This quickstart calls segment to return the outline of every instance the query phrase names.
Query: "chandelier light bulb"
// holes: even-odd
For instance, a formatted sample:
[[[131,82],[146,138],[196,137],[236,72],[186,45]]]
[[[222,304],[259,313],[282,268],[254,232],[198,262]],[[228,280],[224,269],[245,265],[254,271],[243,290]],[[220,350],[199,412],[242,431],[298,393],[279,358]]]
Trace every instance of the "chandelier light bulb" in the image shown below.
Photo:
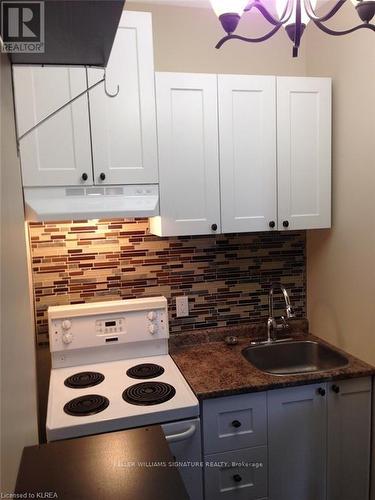
[[[277,12],[279,19],[280,19],[284,12],[287,4],[290,0],[276,0],[276,6]],[[301,0],[301,22],[306,25],[307,25],[310,20],[307,14],[304,4],[304,0]],[[297,1],[293,0],[293,9],[292,14],[287,24],[291,24],[295,22],[296,16],[296,7]],[[314,11],[318,0],[310,0],[311,5]],[[356,3],[356,0],[351,0]]]
[[[248,4],[248,0],[210,0],[213,9],[216,15],[219,17],[224,14],[236,14],[241,17],[245,8]]]

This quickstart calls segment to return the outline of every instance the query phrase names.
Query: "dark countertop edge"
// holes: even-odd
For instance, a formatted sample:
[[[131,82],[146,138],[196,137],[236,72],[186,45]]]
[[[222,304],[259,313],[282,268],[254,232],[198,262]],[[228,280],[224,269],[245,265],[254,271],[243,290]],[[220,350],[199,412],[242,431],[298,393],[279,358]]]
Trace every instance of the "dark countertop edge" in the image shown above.
[[[209,399],[213,399],[221,397],[232,396],[242,394],[247,394],[267,391],[290,387],[295,387],[303,385],[309,385],[328,382],[332,381],[366,377],[371,376],[375,376],[375,369],[360,372],[352,372],[348,374],[343,373],[343,374],[332,376],[327,375],[316,379],[303,379],[305,380],[298,379],[295,381],[289,381],[277,383],[271,383],[262,385],[260,384],[252,387],[246,386],[241,386],[236,389],[225,389],[218,391],[205,393],[203,392],[198,393],[194,392],[199,401],[203,401]],[[299,378],[299,375],[295,376]]]
[[[180,346],[171,353],[173,359],[189,384],[194,393],[200,402],[204,400],[236,395],[261,392],[283,388],[322,383],[331,381],[375,376],[375,367],[350,354],[344,350],[313,334],[300,332],[293,332],[292,337],[297,340],[303,337],[307,340],[315,340],[331,348],[347,357],[349,362],[347,366],[340,368],[341,373],[330,373],[335,369],[321,372],[315,376],[313,372],[294,375],[277,375],[264,372],[251,365],[256,372],[276,378],[271,382],[263,383],[259,383],[255,385],[240,385],[234,388],[215,390],[208,392],[199,392],[195,390],[181,366],[175,356],[182,352],[186,352],[200,344],[188,344],[185,346]],[[203,344],[204,346],[215,344],[223,345],[223,341],[209,341]],[[363,367],[356,369],[352,369],[353,362],[358,363]],[[284,380],[287,378],[293,377],[293,380]],[[253,340],[249,338],[249,342]]]

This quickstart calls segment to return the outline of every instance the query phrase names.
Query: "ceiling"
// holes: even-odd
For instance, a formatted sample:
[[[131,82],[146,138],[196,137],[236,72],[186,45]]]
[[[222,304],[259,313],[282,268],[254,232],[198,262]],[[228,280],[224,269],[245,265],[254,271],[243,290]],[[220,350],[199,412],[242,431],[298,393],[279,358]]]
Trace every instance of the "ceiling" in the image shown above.
[[[210,4],[209,0],[128,0],[127,4],[128,3],[144,3],[155,4],[174,5],[188,7],[197,7],[210,8]]]
[[[127,0],[127,3],[141,3],[152,4],[171,5],[187,7],[211,8],[210,0]],[[318,7],[331,2],[331,0],[318,0]],[[274,5],[274,0],[265,0],[265,3],[270,3]]]

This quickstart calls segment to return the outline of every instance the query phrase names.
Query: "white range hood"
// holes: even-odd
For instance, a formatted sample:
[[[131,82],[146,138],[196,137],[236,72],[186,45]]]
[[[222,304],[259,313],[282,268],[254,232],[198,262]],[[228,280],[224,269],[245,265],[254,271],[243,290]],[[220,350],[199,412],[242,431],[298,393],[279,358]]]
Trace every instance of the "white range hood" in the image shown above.
[[[158,185],[136,185],[112,186],[108,185],[104,187],[44,187],[40,188],[24,187],[24,194],[26,220],[30,221],[73,220],[109,218],[124,218],[147,217],[159,215],[159,200]]]

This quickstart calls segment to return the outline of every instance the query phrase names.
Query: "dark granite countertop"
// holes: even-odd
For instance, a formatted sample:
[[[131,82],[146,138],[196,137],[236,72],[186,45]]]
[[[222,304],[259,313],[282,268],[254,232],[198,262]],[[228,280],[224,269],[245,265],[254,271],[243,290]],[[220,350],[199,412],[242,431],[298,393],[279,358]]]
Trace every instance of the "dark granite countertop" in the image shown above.
[[[309,373],[294,375],[274,375],[262,372],[246,360],[241,353],[242,349],[248,346],[253,339],[243,336],[245,330],[238,332],[227,329],[227,335],[239,335],[239,341],[237,345],[228,345],[222,340],[209,341],[209,339],[199,343],[193,343],[186,334],[185,343],[179,342],[172,349],[172,357],[195,393],[199,399],[204,399],[244,393],[262,391],[290,386],[294,386],[325,381],[375,375],[375,368],[315,336],[302,333],[294,335],[298,338],[302,337],[307,340],[317,340],[344,354],[350,362],[347,366],[340,368],[318,373]],[[193,334],[196,340],[197,334]]]

